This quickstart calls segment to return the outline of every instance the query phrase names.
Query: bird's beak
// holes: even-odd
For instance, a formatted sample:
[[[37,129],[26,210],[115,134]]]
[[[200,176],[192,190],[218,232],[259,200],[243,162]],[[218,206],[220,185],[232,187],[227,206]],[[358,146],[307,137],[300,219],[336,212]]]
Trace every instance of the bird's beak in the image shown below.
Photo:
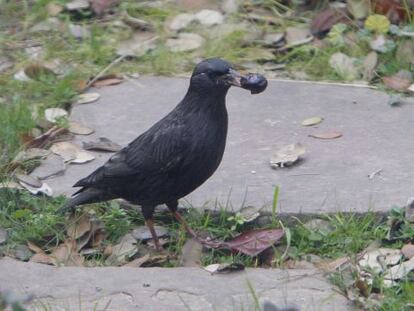
[[[268,83],[265,77],[259,74],[251,74],[243,75],[235,70],[234,69],[230,69],[228,74],[223,75],[220,79],[226,84],[230,86],[235,86],[240,87],[244,89],[250,90],[252,94],[262,93],[266,88]]]
[[[237,71],[233,69],[230,69],[228,74],[226,74],[220,77],[221,80],[226,84],[230,86],[233,86],[242,87],[241,81],[244,76],[240,73]]]

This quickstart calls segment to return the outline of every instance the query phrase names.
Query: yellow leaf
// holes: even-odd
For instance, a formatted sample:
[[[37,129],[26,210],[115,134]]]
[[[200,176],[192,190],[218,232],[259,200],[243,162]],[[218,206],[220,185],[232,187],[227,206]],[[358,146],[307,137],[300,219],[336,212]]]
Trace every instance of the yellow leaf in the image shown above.
[[[384,34],[388,32],[390,27],[390,22],[387,17],[383,15],[376,14],[368,17],[365,22],[365,28],[373,32],[380,33],[384,33]]]

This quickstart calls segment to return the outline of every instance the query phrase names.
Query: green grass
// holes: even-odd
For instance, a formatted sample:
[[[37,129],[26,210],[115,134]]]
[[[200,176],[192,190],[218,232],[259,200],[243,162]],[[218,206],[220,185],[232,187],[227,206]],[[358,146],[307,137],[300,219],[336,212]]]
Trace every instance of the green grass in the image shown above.
[[[34,128],[41,130],[38,124],[46,107],[68,107],[79,92],[79,85],[95,75],[117,58],[115,44],[132,36],[131,30],[117,28],[110,22],[104,22],[89,15],[61,13],[56,17],[62,23],[62,29],[54,29],[45,33],[31,33],[30,28],[47,18],[45,7],[49,2],[63,4],[69,1],[63,0],[15,1],[0,0],[0,55],[9,57],[14,65],[0,76],[0,182],[11,180],[9,163],[22,148],[25,138]],[[308,230],[300,219],[291,219],[282,223],[277,216],[279,188],[275,188],[271,222],[266,228],[284,228],[287,233],[280,246],[275,247],[272,262],[273,266],[283,267],[286,260],[302,260],[313,254],[328,260],[348,256],[353,258],[373,241],[381,241],[383,246],[399,248],[409,241],[414,241],[414,230],[396,210],[391,215],[399,225],[391,230],[386,222],[371,212],[365,215],[339,214],[321,216],[333,230]],[[31,195],[27,193],[2,189],[0,193],[0,227],[7,229],[9,236],[8,244],[2,249],[9,249],[30,241],[47,249],[54,247],[65,239],[66,218],[56,215],[55,211],[63,202],[63,198],[53,199]],[[153,50],[140,58],[126,59],[112,68],[109,73],[171,74],[188,72],[193,68],[195,58],[221,57],[237,64],[252,61],[265,62],[259,57],[263,49],[257,44],[245,44],[244,39],[247,29],[232,32],[222,37],[207,40],[202,50],[185,53],[172,53],[161,43]],[[326,47],[320,48],[308,44],[285,51],[275,52],[274,62],[285,63],[288,72],[305,71],[311,79],[341,81],[345,80],[328,65],[331,54],[341,52],[356,58],[359,64],[370,50],[369,41],[373,35],[361,34],[356,38],[356,45],[328,43]],[[202,213],[190,207],[183,215],[194,229],[222,240],[228,239],[257,226],[234,218],[223,208],[218,208],[215,213],[210,212]],[[87,206],[85,210],[101,220],[107,233],[105,244],[114,243],[131,229],[145,223],[139,210],[125,210],[116,203],[112,202]],[[150,8],[131,0],[122,2],[120,11],[126,11],[130,16],[150,21],[161,41],[169,36],[163,23],[180,11],[176,7]],[[409,310],[408,303],[413,303],[414,287],[411,282],[403,282],[396,288],[383,288],[379,279],[379,291],[384,295],[381,310]],[[13,78],[14,73],[32,64],[57,61],[61,62],[59,68],[63,73],[56,76],[42,75],[27,82],[18,81]],[[410,68],[407,59],[396,57],[397,49],[384,53],[378,53],[379,61],[374,82],[379,82],[382,76],[394,74],[400,70]],[[240,262],[247,266],[260,266],[264,258],[253,258],[223,250],[212,250],[203,254],[202,263],[206,265],[213,263]],[[174,233],[167,250],[173,254],[179,254],[187,238],[185,232],[170,216],[160,215],[155,219]],[[271,32],[283,32],[285,27],[299,25],[299,19],[289,18],[275,26],[258,23],[251,27]],[[82,40],[75,39],[68,30],[68,25],[73,22],[89,26],[91,36]],[[276,15],[291,10],[281,5],[279,1],[268,0],[261,4]],[[32,44],[42,47],[42,55],[39,61],[29,59],[25,49]],[[104,265],[103,255],[91,258],[95,265]],[[195,28],[188,31],[200,31],[202,35],[209,37],[209,32]],[[165,266],[177,266],[177,261],[172,259]],[[400,46],[403,39],[394,37],[395,45]],[[335,277],[338,285],[344,282],[340,275]],[[386,239],[391,232],[394,238],[390,241]],[[239,22],[237,15],[232,17],[235,23]],[[31,165],[22,167],[30,172]],[[410,14],[411,25],[413,20]]]

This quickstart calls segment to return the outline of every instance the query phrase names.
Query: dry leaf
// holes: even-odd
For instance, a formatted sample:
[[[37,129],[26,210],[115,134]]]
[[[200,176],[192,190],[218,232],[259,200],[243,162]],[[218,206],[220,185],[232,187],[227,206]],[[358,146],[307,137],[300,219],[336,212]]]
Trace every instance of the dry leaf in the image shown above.
[[[355,65],[355,59],[350,57],[349,56],[345,54],[340,52],[335,52],[337,53],[332,54],[329,60],[329,64],[336,72],[339,75],[344,79],[350,81],[357,79],[359,75],[359,73]]]
[[[323,121],[323,118],[321,117],[310,117],[312,118],[308,118],[304,120],[303,120],[301,124],[304,126],[311,126],[319,124]]]
[[[409,260],[402,263],[394,266],[389,269],[384,275],[384,279],[394,280],[398,280],[403,279],[412,271],[414,270],[414,257]]]
[[[29,261],[43,264],[54,265],[55,263],[54,259],[52,258],[48,255],[44,253],[37,253],[31,257]]]
[[[285,38],[287,45],[291,47],[299,45],[306,41],[306,42],[310,42],[307,39],[312,36],[308,28],[298,27],[287,27],[286,29]]]
[[[410,86],[412,82],[412,78],[411,78],[407,76],[401,75],[398,73],[396,74],[391,76],[387,76],[383,77],[383,83],[388,87],[394,90],[399,91],[406,91]]]
[[[22,182],[32,187],[36,188],[40,188],[42,185],[42,183],[38,178],[31,176],[23,174],[15,174],[15,177],[19,180],[17,181]]]
[[[81,237],[91,230],[91,222],[90,218],[88,214],[84,213],[79,218],[79,216],[75,214],[71,215],[69,219],[68,220],[69,224],[66,230],[68,235],[71,239],[75,240]]]
[[[272,246],[281,239],[284,235],[284,231],[281,229],[258,229],[245,232],[239,235],[235,238],[233,240],[222,243],[220,247],[224,248],[228,248],[232,250],[240,252],[250,256],[256,256],[268,248]]]
[[[74,0],[70,1],[65,4],[65,8],[69,11],[75,11],[87,9],[89,8],[89,2],[86,0]]]
[[[26,150],[24,150],[19,152],[13,160],[13,162],[23,162],[30,161],[35,159],[39,159],[47,157],[50,153],[50,151],[45,149],[37,148],[30,148]]]
[[[124,81],[123,78],[111,76],[107,77],[104,77],[99,79],[92,84],[92,86],[97,87],[101,87],[115,85],[122,83]]]
[[[121,265],[126,263],[129,259],[133,258],[138,251],[137,244],[136,246],[137,240],[131,235],[133,234],[128,233],[123,237],[118,244],[112,246],[112,251],[111,255],[107,258],[106,263],[113,265]]]
[[[93,133],[94,131],[94,130],[85,126],[81,124],[76,122],[70,121],[69,124],[69,131],[74,134],[81,135],[89,135]]]
[[[350,12],[355,19],[362,19],[366,17],[369,13],[371,8],[371,0],[347,0],[346,2],[348,11]]]
[[[53,192],[51,187],[46,183],[42,183],[42,186],[40,187],[33,187],[23,182],[20,182],[21,185],[27,190],[31,193],[35,195],[42,194],[44,194],[50,197],[53,195]]]
[[[296,143],[281,147],[281,148],[275,151],[271,157],[270,162],[271,167],[276,169],[277,168],[282,168],[286,166],[292,165],[294,163],[306,152],[304,147],[301,143]]]
[[[66,110],[59,108],[49,108],[45,110],[45,117],[49,122],[53,123],[57,122],[59,118],[67,117],[68,116],[68,112]]]
[[[46,4],[46,9],[48,13],[49,16],[55,16],[62,12],[64,8],[61,6],[55,3],[51,3],[53,2]]]
[[[174,17],[168,26],[171,30],[176,31],[180,31],[180,30],[185,28],[191,24],[192,22],[196,20],[196,18],[194,14],[187,13],[183,13]]]
[[[100,98],[100,94],[96,93],[85,93],[80,95],[77,97],[77,101],[73,104],[86,104],[91,103],[99,99]],[[86,87],[86,84],[85,85]]]
[[[323,261],[316,263],[316,266],[326,272],[341,272],[347,268],[350,262],[350,261],[348,257],[343,257],[328,262],[324,261]]]
[[[242,263],[226,263],[222,264],[212,264],[205,267],[204,268],[204,269],[212,274],[224,274],[234,272],[242,271],[246,268],[245,267]]]
[[[364,61],[362,66],[363,72],[363,79],[369,82],[370,81],[371,81],[374,75],[374,71],[377,65],[378,61],[378,56],[376,52],[372,51],[364,58]]]
[[[42,77],[45,76],[50,76],[55,77],[56,75],[52,70],[44,66],[37,64],[33,64],[26,67],[25,66],[24,72],[25,74],[29,79],[38,80]]]
[[[157,41],[160,37],[148,32],[141,32],[133,35],[133,37],[127,40],[119,42],[117,48],[117,55],[122,56],[135,57],[139,57],[144,55],[151,50],[157,47]]]
[[[365,253],[361,260],[358,263],[361,268],[368,269],[368,271],[374,271],[374,273],[380,273],[387,269],[387,265],[395,265],[401,260],[402,256],[400,250],[396,249],[383,248],[379,248]]]
[[[368,297],[370,293],[369,287],[367,281],[360,279],[358,279],[355,283],[355,285],[359,290],[361,294],[365,297]]]
[[[96,15],[101,16],[105,13],[106,10],[118,3],[119,3],[119,0],[89,0],[91,6]]]
[[[94,150],[103,151],[116,152],[122,149],[122,147],[118,144],[114,142],[113,142],[109,139],[104,137],[100,137],[97,141],[87,142],[83,142],[83,148],[86,150]]]
[[[175,38],[167,39],[166,43],[166,47],[170,49],[173,52],[185,52],[192,51],[197,49],[203,45],[205,41],[205,39],[199,35],[194,33],[179,33],[177,38]]]
[[[147,254],[143,256],[135,259],[130,262],[129,262],[122,266],[129,267],[141,267],[142,265],[150,260],[150,254]]]
[[[84,257],[81,256],[77,251],[77,246],[75,240],[67,240],[61,244],[51,253],[50,257],[54,259],[54,264],[58,266],[60,265],[71,266],[83,266],[84,261]]]
[[[43,134],[33,139],[26,143],[26,148],[39,148],[44,146],[56,139],[62,135],[66,134],[68,131],[67,129],[58,127],[57,126],[53,126],[53,127]]]
[[[387,16],[390,21],[395,24],[398,24],[405,21],[407,17],[407,11],[403,4],[404,3],[403,1],[389,0],[377,0],[373,2],[374,11],[375,13],[380,14]]]
[[[311,23],[310,30],[313,35],[318,37],[322,37],[327,34],[334,25],[338,23],[348,23],[349,20],[346,14],[346,10],[342,9],[328,9],[318,13],[313,19]]]
[[[365,21],[365,27],[366,29],[379,34],[380,33],[385,34],[389,31],[390,27],[390,22],[386,16],[377,14],[373,14],[375,15],[370,15]]]
[[[414,257],[414,245],[412,244],[406,244],[401,248],[401,252],[404,256],[406,258],[410,259]]]
[[[70,142],[60,142],[53,144],[50,149],[52,152],[62,157],[63,158],[65,162],[74,163],[85,163],[91,161],[96,158],[92,155],[92,154],[82,149],[76,145]]]
[[[27,245],[31,251],[35,252],[36,254],[40,253],[44,253],[44,251],[39,247],[33,243],[29,241],[28,240]]]
[[[311,137],[319,139],[334,139],[338,138],[342,136],[342,133],[335,131],[329,131],[331,132],[326,132],[310,134],[309,137]]]

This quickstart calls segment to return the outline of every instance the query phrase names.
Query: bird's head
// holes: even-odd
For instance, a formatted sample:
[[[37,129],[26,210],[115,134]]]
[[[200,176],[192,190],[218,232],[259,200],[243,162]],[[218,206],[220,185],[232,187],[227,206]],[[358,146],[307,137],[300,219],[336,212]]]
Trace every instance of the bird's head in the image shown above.
[[[190,87],[201,92],[226,93],[231,86],[235,86],[250,90],[252,94],[263,92],[267,86],[267,81],[263,76],[256,74],[243,75],[235,70],[229,62],[218,58],[210,58],[212,59],[207,59],[199,63],[195,68],[191,77]]]

